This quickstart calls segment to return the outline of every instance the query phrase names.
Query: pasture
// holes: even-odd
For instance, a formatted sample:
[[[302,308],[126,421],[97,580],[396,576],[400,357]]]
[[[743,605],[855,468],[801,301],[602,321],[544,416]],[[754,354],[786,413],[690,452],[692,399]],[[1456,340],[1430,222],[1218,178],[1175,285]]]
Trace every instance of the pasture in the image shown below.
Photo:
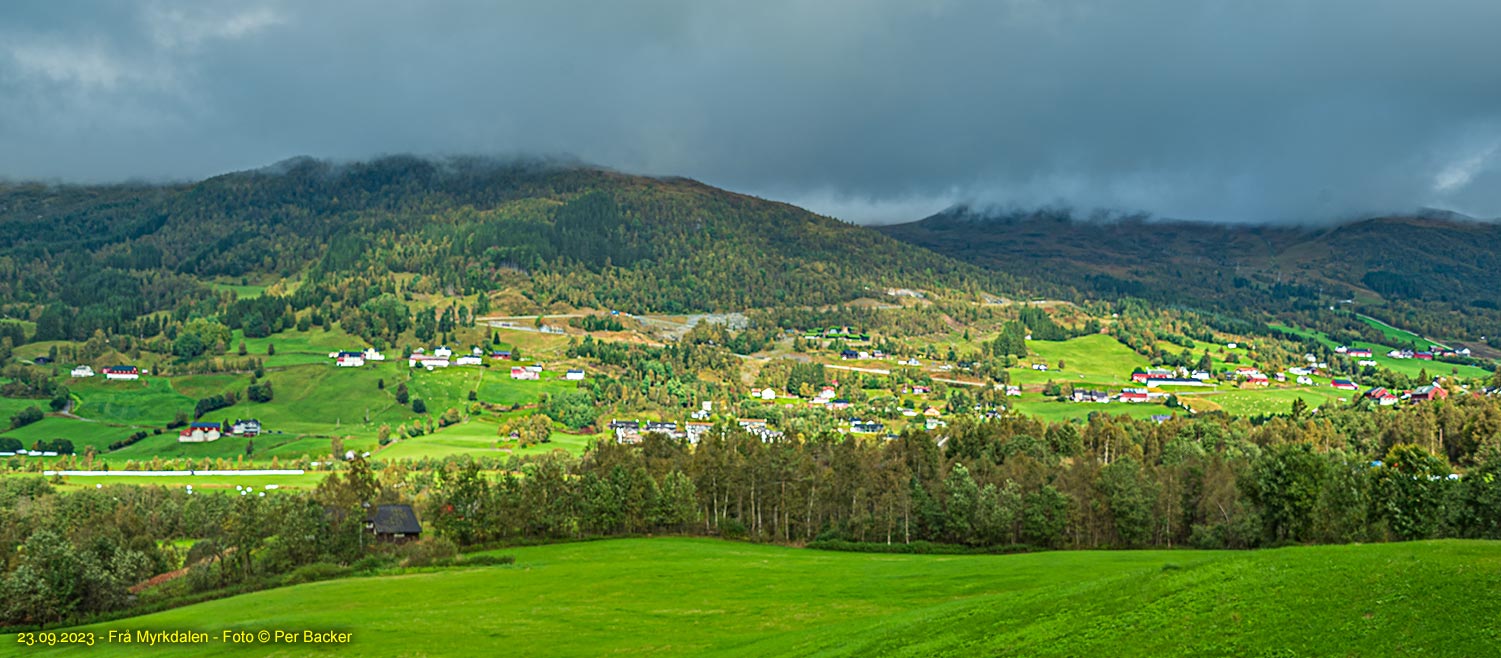
[[[1014,655],[1019,656],[1281,656],[1492,655],[1500,628],[1501,598],[1474,595],[1501,587],[1501,550],[1488,541],[1448,541],[1288,548],[1248,552],[1150,551],[1077,551],[998,556],[951,556],[838,553],[701,539],[658,538],[604,541],[505,549],[517,562],[511,566],[459,568],[320,582],[242,595],[91,627],[88,631],[190,629],[210,632],[216,640],[204,645],[95,645],[89,655],[212,656],[303,655],[321,648],[218,643],[222,630],[339,629],[353,633],[353,642],[327,651],[351,656],[597,655],[842,656]],[[8,636],[0,640],[7,655],[76,656],[77,647],[18,647]]]

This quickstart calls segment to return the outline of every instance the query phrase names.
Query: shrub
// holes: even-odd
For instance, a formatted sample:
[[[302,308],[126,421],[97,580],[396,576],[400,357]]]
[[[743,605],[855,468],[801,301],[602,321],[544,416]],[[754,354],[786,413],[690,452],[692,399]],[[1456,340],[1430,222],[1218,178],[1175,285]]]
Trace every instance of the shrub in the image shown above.
[[[494,566],[511,565],[515,563],[515,557],[511,555],[476,554],[463,556],[459,562],[462,566]]]
[[[424,538],[418,541],[409,543],[401,547],[401,551],[406,556],[401,565],[405,567],[416,567],[429,566],[441,561],[451,560],[458,552],[455,543],[445,538]]]
[[[318,562],[302,566],[294,570],[285,577],[285,584],[291,585],[332,579],[349,575],[353,571],[351,568],[323,562]]]

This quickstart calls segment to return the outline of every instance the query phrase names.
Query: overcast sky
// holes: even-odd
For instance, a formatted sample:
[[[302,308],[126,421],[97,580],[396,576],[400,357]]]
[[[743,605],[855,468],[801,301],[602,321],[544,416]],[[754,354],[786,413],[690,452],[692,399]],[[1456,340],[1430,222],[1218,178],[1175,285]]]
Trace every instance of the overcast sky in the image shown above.
[[[347,160],[388,153],[565,155],[631,172],[683,175],[861,222],[911,221],[958,201],[1024,207],[1048,205],[1147,211],[1159,216],[1220,221],[1326,221],[1360,214],[1432,206],[1488,217],[1501,216],[1501,4],[1495,0],[756,0],[285,2],[259,0],[168,2],[10,0],[0,4],[0,177],[88,181],[199,178],[303,155]]]

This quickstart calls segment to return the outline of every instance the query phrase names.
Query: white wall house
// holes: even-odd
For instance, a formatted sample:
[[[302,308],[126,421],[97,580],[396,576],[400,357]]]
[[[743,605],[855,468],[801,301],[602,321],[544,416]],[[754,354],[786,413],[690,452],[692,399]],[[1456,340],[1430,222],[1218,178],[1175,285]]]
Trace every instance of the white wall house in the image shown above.
[[[95,376],[95,373],[91,367],[87,365],[81,365],[73,368],[71,371],[71,376],[77,378],[87,378]]]

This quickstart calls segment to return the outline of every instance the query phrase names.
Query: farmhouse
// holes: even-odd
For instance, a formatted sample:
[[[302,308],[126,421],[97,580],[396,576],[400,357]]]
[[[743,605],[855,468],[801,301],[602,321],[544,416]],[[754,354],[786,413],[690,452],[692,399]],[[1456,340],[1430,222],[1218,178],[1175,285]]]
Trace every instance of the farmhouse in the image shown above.
[[[1072,395],[1073,402],[1087,402],[1106,403],[1110,402],[1110,396],[1108,391],[1103,391],[1084,389],[1074,389]]]
[[[1400,398],[1385,388],[1381,387],[1376,387],[1367,392],[1365,397],[1374,401],[1381,406],[1388,406],[1396,404]]]
[[[875,421],[867,421],[856,419],[851,421],[850,430],[852,433],[871,434],[882,432],[884,428],[883,424]]]
[[[373,348],[368,348],[361,353],[365,361],[385,361],[385,355]]]
[[[221,436],[221,427],[218,423],[206,422],[193,422],[179,433],[178,441],[182,443],[200,443],[217,441]]]
[[[1133,403],[1143,403],[1148,401],[1150,396],[1147,390],[1138,388],[1123,389],[1117,398],[1122,402]]]
[[[372,514],[366,519],[366,527],[378,540],[399,543],[403,543],[419,539],[422,529],[413,509],[410,505],[389,504],[377,506]]]
[[[447,358],[451,357],[453,353],[451,349],[445,346],[439,346],[433,350],[433,356],[443,358]]]
[[[858,359],[860,357],[858,352],[854,350],[846,349],[841,352],[841,359],[846,360]]]
[[[585,379],[585,372],[581,369],[570,369],[565,372],[564,379],[572,381],[579,381]]]
[[[1358,390],[1358,386],[1352,381],[1345,379],[1336,379],[1331,382],[1331,386],[1337,389],[1344,390]]]
[[[1430,384],[1416,388],[1411,392],[1410,399],[1415,402],[1420,401],[1429,401],[1447,398],[1449,394],[1445,388]]]
[[[1313,385],[1314,383],[1310,376],[1305,375],[1299,375],[1296,379],[1296,383],[1300,385]]]
[[[1425,351],[1420,352],[1416,352],[1413,357],[1419,360],[1433,360],[1434,356],[1433,352]]]
[[[1022,393],[1020,386],[1011,385],[1007,385],[1005,389],[1005,395],[1012,397],[1020,396]]]
[[[234,436],[251,437],[258,436],[262,431],[261,423],[255,419],[236,419],[232,425],[231,432]]]
[[[102,369],[107,380],[135,380],[139,379],[139,369],[135,366],[113,366]]]
[[[422,367],[430,370],[441,367],[445,368],[450,365],[450,361],[448,357],[435,355],[429,356],[414,353],[408,357],[409,367]]]
[[[337,366],[342,367],[359,367],[365,365],[365,358],[363,352],[341,351],[331,355],[335,360]]]
[[[776,392],[772,387],[767,387],[754,394],[753,397],[759,397],[760,399],[769,401],[776,399]]]
[[[87,378],[95,376],[95,373],[91,367],[87,365],[81,365],[71,369],[71,376],[77,378]]]
[[[512,367],[510,373],[510,378],[517,380],[539,380],[539,373],[528,368],[519,367]]]
[[[508,350],[503,350],[501,351],[495,351],[491,353],[492,359],[501,360],[512,360],[512,352]]]
[[[1370,349],[1360,348],[1351,348],[1346,351],[1347,356],[1355,358],[1363,358],[1372,357],[1373,353]]]
[[[1043,363],[1036,363],[1031,365],[1031,369],[1038,371],[1048,371],[1049,368],[1047,364]]]

